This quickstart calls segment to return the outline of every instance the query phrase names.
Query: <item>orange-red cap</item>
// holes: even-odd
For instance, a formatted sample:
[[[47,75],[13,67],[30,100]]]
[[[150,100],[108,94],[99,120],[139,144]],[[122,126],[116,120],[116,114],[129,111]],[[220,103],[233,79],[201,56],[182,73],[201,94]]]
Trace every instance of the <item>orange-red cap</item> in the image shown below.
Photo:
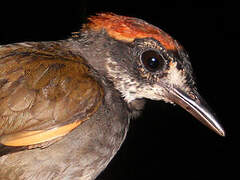
[[[175,50],[176,46],[173,38],[166,33],[160,29],[142,20],[135,18],[117,15],[112,13],[101,13],[91,17],[89,19],[90,22],[84,27],[87,27],[94,30],[98,30],[105,29],[110,36],[115,39],[130,42],[134,41],[134,39],[141,38],[145,38],[149,37],[153,38],[157,40],[168,50]]]

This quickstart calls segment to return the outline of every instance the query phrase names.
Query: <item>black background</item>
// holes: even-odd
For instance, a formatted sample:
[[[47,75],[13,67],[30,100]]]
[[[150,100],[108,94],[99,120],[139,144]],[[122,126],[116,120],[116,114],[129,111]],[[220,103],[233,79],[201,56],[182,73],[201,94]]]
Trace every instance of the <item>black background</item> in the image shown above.
[[[137,120],[133,120],[127,138],[119,152],[106,169],[98,178],[98,180],[149,179],[170,179],[174,178],[195,179],[211,178],[216,179],[224,176],[228,179],[238,174],[239,165],[238,130],[238,124],[239,118],[238,114],[239,98],[238,84],[239,54],[239,12],[238,5],[231,2],[217,1],[164,1],[160,0],[124,1],[63,1],[47,2],[39,1],[28,3],[13,2],[1,5],[0,16],[0,44],[4,44],[25,41],[41,41],[65,39],[73,32],[79,29],[87,16],[93,15],[97,12],[113,12],[119,14],[141,18],[159,27],[170,34],[182,44],[189,53],[196,77],[199,91],[216,113],[226,132],[226,138],[218,136],[202,125],[190,115],[178,106],[174,106],[160,102],[149,101],[141,117]]]

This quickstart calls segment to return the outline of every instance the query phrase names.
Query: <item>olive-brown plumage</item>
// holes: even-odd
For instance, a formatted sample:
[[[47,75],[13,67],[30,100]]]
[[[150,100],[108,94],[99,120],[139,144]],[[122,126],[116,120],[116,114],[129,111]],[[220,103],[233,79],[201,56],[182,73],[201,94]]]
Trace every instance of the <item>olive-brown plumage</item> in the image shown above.
[[[204,103],[196,90],[194,81],[192,77],[192,69],[187,55],[179,43],[157,27],[151,25],[142,20],[108,13],[103,13],[89,18],[89,22],[78,32],[73,33],[72,37],[65,40],[49,42],[28,42],[5,45],[0,46],[0,165],[0,179],[81,179],[88,180],[95,179],[100,172],[104,169],[120,147],[126,135],[131,118],[137,117],[143,108],[145,99],[162,100],[166,102],[179,104],[206,125],[223,136],[224,132]]]

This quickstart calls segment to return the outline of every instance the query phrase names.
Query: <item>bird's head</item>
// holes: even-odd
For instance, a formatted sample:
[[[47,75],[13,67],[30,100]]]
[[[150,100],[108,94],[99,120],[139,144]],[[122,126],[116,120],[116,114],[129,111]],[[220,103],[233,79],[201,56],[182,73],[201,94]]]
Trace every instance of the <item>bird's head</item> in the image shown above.
[[[90,63],[95,67],[104,71],[109,79],[113,82],[114,86],[122,95],[125,101],[129,103],[136,100],[145,98],[155,100],[162,100],[166,102],[175,103],[184,108],[204,124],[219,134],[224,136],[224,132],[222,128],[219,124],[207,105],[197,92],[192,74],[192,68],[188,56],[180,44],[166,33],[160,29],[140,19],[122,16],[110,13],[102,13],[89,18],[89,23],[84,26],[82,30],[83,34],[88,34],[88,38],[93,35],[96,42],[92,42],[93,51],[97,51],[104,55],[104,61],[100,63],[95,62]],[[98,41],[101,37],[105,40]],[[99,55],[94,55],[95,60]],[[86,43],[88,47],[91,43]]]

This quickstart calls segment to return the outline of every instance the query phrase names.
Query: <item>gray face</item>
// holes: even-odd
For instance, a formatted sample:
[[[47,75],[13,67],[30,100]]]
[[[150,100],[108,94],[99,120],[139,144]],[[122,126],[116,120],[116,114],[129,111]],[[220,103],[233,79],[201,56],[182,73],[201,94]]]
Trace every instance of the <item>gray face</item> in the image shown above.
[[[167,50],[156,40],[152,38],[147,38],[143,39],[137,39],[130,43],[118,42],[116,46],[112,46],[111,55],[106,60],[105,66],[108,76],[113,82],[116,89],[120,91],[125,101],[129,103],[137,99],[141,99],[145,98],[155,100],[162,100],[166,102],[175,103],[180,105],[204,124],[219,134],[224,136],[224,132],[220,125],[217,122],[215,118],[210,111],[204,100],[200,96],[196,90],[194,81],[192,75],[192,68],[187,55],[179,44],[175,40],[175,44],[178,50],[171,51]],[[118,52],[114,50],[118,48]]]
[[[167,102],[173,102],[168,98],[169,90],[176,87],[184,91],[185,92],[190,93],[193,88],[194,90],[194,82],[192,76],[192,69],[187,54],[180,50],[180,46],[178,51],[168,51],[157,41],[151,38],[147,38],[143,39],[137,39],[131,43],[123,43],[117,48],[123,50],[117,53],[113,51],[111,58],[108,59],[106,65],[109,75],[113,80],[115,86],[122,94],[124,98],[128,103],[136,99],[146,98],[154,100],[163,100]]]

